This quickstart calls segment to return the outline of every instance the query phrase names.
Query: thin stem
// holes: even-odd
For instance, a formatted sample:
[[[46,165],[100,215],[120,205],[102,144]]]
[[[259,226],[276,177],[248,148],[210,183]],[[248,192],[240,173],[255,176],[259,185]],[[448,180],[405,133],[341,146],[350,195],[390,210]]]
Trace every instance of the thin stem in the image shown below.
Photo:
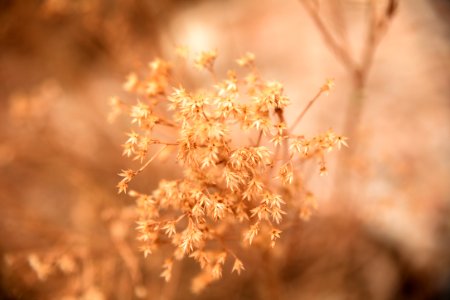
[[[141,168],[136,171],[136,174],[140,173],[156,158],[170,145],[166,144],[147,161]]]
[[[206,114],[203,108],[202,109],[202,114],[206,121],[209,121],[209,119]]]
[[[256,144],[256,148],[257,147],[260,145],[262,138],[263,132],[264,131],[260,130]]]
[[[159,119],[156,123],[160,125],[165,126],[176,129],[180,128],[179,127],[177,124],[165,118],[161,117],[159,117],[160,121]]]
[[[283,141],[283,161],[285,161],[288,159],[289,153],[289,141],[288,139],[289,135],[289,131],[286,129],[284,129],[282,133],[284,138]],[[284,112],[283,109],[277,108],[276,107],[275,111],[281,123],[286,124],[284,116]]]
[[[174,146],[178,145],[178,143],[172,142],[165,142],[157,140],[153,140],[152,143],[155,144],[161,144],[169,146]]]
[[[296,119],[289,129],[289,131],[293,131],[302,119],[303,117],[310,108],[314,103],[320,96],[323,92],[323,89],[319,89],[321,90],[311,99],[307,105]]]

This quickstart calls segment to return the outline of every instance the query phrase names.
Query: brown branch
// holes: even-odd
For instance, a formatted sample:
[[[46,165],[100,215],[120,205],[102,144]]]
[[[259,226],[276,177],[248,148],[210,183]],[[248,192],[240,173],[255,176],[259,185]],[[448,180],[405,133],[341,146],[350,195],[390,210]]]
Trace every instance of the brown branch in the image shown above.
[[[324,23],[319,14],[317,7],[312,5],[309,0],[299,0],[303,5],[312,18],[314,22],[318,28],[326,44],[328,44],[330,48],[334,51],[336,55],[346,68],[350,70],[354,70],[356,68],[356,64],[353,60],[349,54],[334,38]]]
[[[390,21],[397,9],[398,1],[394,0],[390,0],[382,17],[378,19],[376,13],[376,1],[372,0],[370,2],[370,18],[369,31],[362,58],[362,62],[360,67],[360,71],[363,81],[369,72],[372,65],[375,52],[383,36],[386,32]]]

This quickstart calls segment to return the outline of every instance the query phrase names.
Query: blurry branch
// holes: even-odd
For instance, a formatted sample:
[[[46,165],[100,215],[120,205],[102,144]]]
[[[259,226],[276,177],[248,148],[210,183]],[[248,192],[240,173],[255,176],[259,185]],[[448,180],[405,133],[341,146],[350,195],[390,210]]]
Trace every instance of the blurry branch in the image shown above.
[[[370,16],[368,19],[368,29],[360,59],[358,54],[356,58],[351,54],[348,44],[348,40],[344,15],[342,1],[333,2],[332,12],[334,17],[342,28],[337,34],[333,34],[332,30],[325,24],[320,13],[319,1],[313,0],[299,0],[313,20],[321,35],[325,43],[331,50],[339,61],[343,64],[353,81],[353,88],[352,95],[349,100],[345,119],[344,130],[345,135],[349,138],[351,145],[350,151],[346,151],[345,157],[339,161],[342,164],[349,165],[353,155],[356,151],[358,142],[357,129],[362,115],[366,85],[367,81],[376,51],[392,20],[398,8],[399,0],[387,0],[382,9],[377,9],[379,1],[373,0],[368,0],[368,8]],[[341,181],[337,185],[342,187]],[[341,178],[347,178],[347,176],[341,176]]]
[[[310,0],[299,0],[313,20],[323,38],[325,43],[333,52],[337,58],[353,76],[359,87],[364,86],[368,74],[372,63],[375,52],[390,23],[398,8],[398,0],[389,0],[381,15],[377,15],[377,7],[376,0],[369,0],[369,6],[370,14],[368,30],[361,61],[359,63],[352,55],[348,47],[348,40],[345,21],[343,17],[343,9],[340,1],[334,2],[333,7],[334,19],[337,20],[342,28],[339,29],[339,35],[338,39],[324,22],[321,16],[318,1]]]
[[[123,224],[123,222],[115,221],[110,224],[110,233],[111,239],[119,255],[123,261],[133,283],[134,284],[142,284],[142,275],[139,268],[139,261],[129,244],[126,240],[126,227],[129,224]]]
[[[370,18],[369,31],[366,42],[361,65],[359,69],[364,84],[367,76],[370,70],[372,64],[375,51],[379,44],[387,29],[389,24],[397,9],[398,5],[398,0],[390,0],[387,6],[384,11],[384,14],[378,17],[377,15],[376,8],[375,0],[370,0]]]
[[[347,69],[352,70],[355,68],[355,63],[349,54],[349,51],[338,43],[324,23],[319,13],[319,7],[316,1],[303,0],[299,0],[303,5],[312,18],[315,24],[319,30],[325,42],[332,50],[340,61]]]

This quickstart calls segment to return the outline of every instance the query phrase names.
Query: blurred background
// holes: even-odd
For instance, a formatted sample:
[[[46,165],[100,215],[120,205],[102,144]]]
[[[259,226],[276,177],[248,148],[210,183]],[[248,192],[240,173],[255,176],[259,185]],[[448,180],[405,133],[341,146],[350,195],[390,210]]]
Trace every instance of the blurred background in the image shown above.
[[[450,1],[438,0],[379,1],[360,0],[310,1],[305,5],[296,0],[231,0],[227,1],[177,0],[153,1],[123,0],[60,0],[24,1],[0,0],[0,299],[378,299],[450,299]],[[185,260],[167,285],[160,276],[163,257],[159,252],[144,260],[135,241],[133,200],[116,192],[119,170],[131,164],[121,155],[128,119],[108,123],[109,97],[116,96],[133,101],[121,88],[128,72],[143,70],[154,57],[171,58],[176,45],[186,45],[194,51],[218,49],[218,73],[223,76],[228,68],[235,68],[234,59],[249,51],[256,55],[256,62],[264,77],[282,82],[292,104],[286,118],[292,121],[327,78],[334,78],[337,85],[328,97],[321,97],[296,130],[310,136],[331,128],[349,137],[350,152],[334,158],[327,177],[313,176],[309,184],[320,206],[308,222],[302,222],[285,232],[270,261],[253,253],[243,254],[246,271],[239,276],[225,272],[222,280],[214,283],[197,296],[190,292],[190,279],[200,270],[192,261]],[[341,41],[352,60],[363,61],[371,16],[370,4],[378,6],[378,16],[385,16],[382,35],[371,57],[371,65],[363,75],[348,67],[326,40],[313,14],[319,11],[322,22],[337,41]],[[154,163],[133,186],[150,193],[160,179],[174,177],[172,168]],[[363,104],[352,110],[355,97]]]

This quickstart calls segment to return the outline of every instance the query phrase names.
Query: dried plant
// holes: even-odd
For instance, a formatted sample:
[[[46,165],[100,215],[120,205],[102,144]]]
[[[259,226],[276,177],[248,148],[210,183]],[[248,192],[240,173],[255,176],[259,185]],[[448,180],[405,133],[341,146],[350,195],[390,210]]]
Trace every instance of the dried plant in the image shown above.
[[[175,159],[183,171],[183,177],[175,180],[162,180],[157,188],[150,194],[130,190],[128,194],[137,200],[139,218],[137,230],[144,254],[150,254],[160,247],[172,247],[173,253],[164,262],[162,276],[166,281],[170,281],[174,262],[189,256],[197,261],[202,271],[193,281],[192,290],[198,293],[209,283],[220,278],[226,261],[233,260],[232,271],[239,273],[245,269],[236,249],[254,244],[266,249],[274,246],[283,230],[289,226],[289,222],[299,218],[308,219],[311,213],[317,206],[312,193],[302,184],[301,166],[308,161],[315,161],[319,164],[318,171],[323,176],[327,171],[325,157],[328,152],[346,145],[346,138],[336,134],[331,130],[310,138],[294,133],[295,128],[307,111],[319,96],[330,91],[334,81],[328,80],[290,126],[285,119],[284,113],[291,101],[284,94],[282,83],[264,80],[255,66],[255,56],[249,53],[237,60],[242,76],[238,76],[238,72],[229,70],[225,79],[218,81],[214,68],[217,51],[202,52],[194,61],[195,67],[210,73],[212,85],[206,88],[190,91],[175,80],[173,64],[158,58],[149,64],[149,73],[141,79],[134,73],[130,75],[124,85],[124,89],[138,96],[137,103],[129,105],[117,98],[113,98],[113,117],[122,112],[127,112],[131,119],[132,128],[124,145],[123,155],[142,162],[138,170],[127,169],[118,174],[123,178],[117,185],[119,193],[127,192],[130,182],[156,159],[162,155],[176,151]],[[170,140],[159,138],[158,130],[171,130]],[[185,58],[187,53],[185,47],[177,52]],[[238,137],[232,130],[241,130]],[[173,113],[164,112],[164,108]]]

